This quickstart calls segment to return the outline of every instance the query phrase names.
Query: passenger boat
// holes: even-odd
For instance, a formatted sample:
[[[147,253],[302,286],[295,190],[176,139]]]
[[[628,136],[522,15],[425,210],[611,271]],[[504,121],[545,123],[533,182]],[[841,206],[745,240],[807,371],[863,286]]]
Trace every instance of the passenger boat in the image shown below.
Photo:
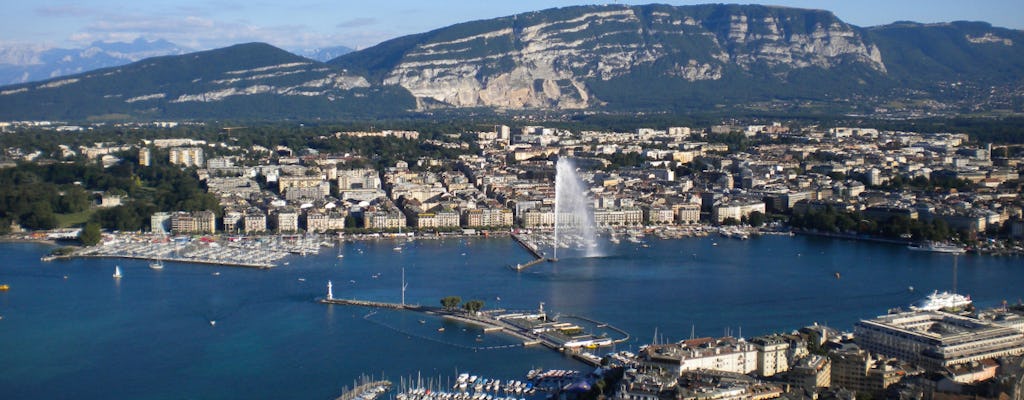
[[[936,290],[925,298],[910,306],[911,310],[921,311],[956,310],[961,310],[971,305],[972,301],[970,297],[946,291],[940,292]]]
[[[927,251],[943,253],[958,254],[962,254],[966,252],[965,248],[952,244],[948,243],[928,242],[920,243],[908,245],[907,248],[914,251]]]

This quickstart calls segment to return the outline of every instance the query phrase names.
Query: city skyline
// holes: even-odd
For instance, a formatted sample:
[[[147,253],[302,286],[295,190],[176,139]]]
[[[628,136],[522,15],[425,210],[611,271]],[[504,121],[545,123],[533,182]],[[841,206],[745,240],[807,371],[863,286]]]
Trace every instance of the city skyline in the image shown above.
[[[118,0],[90,0],[75,4],[56,1],[9,4],[12,15],[20,15],[0,29],[0,44],[39,47],[80,47],[96,41],[129,42],[139,38],[152,40],[164,39],[195,50],[222,47],[238,43],[258,41],[289,49],[307,49],[340,46],[362,49],[393,38],[440,28],[461,22],[494,18],[542,9],[597,3],[580,1],[528,1],[502,4],[469,2],[461,0],[439,3],[426,7],[421,3],[404,0],[371,3],[339,3],[310,0],[286,5],[269,2],[239,2],[224,0],[212,2],[184,1],[157,1],[141,3],[128,3]],[[906,20],[924,23],[948,22],[960,20],[983,21],[999,27],[1024,30],[1024,6],[1012,1],[992,0],[969,4],[955,1],[845,2],[818,2],[806,0],[752,1],[749,3],[828,10],[847,23],[863,27],[879,25]],[[696,1],[670,1],[671,5],[692,5],[705,3]],[[624,1],[615,3],[633,5],[650,3],[645,1]]]

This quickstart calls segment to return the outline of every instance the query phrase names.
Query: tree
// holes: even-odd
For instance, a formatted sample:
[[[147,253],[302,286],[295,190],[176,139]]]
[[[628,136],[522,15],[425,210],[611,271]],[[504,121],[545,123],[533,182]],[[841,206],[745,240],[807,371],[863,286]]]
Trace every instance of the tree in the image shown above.
[[[442,307],[446,310],[450,311],[456,309],[462,301],[459,296],[446,296],[440,300]]]
[[[748,215],[748,220],[749,224],[754,227],[758,227],[764,224],[765,220],[765,215],[759,211],[754,211]]]
[[[484,302],[480,300],[469,300],[464,305],[465,310],[471,313],[475,313],[481,310],[484,306]]]
[[[101,236],[100,225],[94,222],[88,222],[85,226],[80,234],[79,239],[83,245],[88,246],[94,246],[100,242]]]
[[[53,212],[50,203],[46,202],[37,202],[32,205],[30,210],[27,214],[22,216],[21,222],[24,227],[31,229],[47,230],[55,228],[58,224],[56,217]]]

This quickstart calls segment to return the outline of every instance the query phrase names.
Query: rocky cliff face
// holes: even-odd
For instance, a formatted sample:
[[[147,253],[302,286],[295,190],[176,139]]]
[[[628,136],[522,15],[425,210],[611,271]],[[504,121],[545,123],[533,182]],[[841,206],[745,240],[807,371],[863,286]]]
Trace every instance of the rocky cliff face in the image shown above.
[[[662,6],[593,6],[556,9],[458,25],[423,35],[420,41],[404,49],[402,56],[381,75],[383,84],[403,86],[416,97],[421,108],[433,105],[465,107],[581,109],[600,104],[602,100],[591,90],[589,82],[613,80],[643,67],[651,67],[659,79],[683,80],[689,82],[721,80],[744,74],[763,73],[781,79],[794,70],[816,68],[827,70],[840,65],[857,64],[879,74],[887,72],[877,46],[865,41],[858,29],[842,22],[828,12],[756,6],[717,6],[682,7]]]

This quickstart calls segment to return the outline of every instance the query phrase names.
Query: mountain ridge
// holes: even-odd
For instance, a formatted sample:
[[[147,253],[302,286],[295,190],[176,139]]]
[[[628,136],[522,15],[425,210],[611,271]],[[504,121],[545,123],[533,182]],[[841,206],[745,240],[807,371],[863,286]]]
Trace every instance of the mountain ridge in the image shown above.
[[[48,118],[83,119],[112,115],[133,118],[329,118],[375,115],[397,116],[440,109],[461,110],[652,112],[701,112],[726,109],[868,114],[876,112],[949,113],[995,110],[1021,112],[1024,53],[1016,50],[1024,41],[1024,32],[972,21],[929,24],[907,22],[864,28],[845,23],[829,11],[753,5],[641,6],[605,5],[556,8],[485,20],[471,21],[394,39],[320,63],[265,44],[250,43],[183,55],[148,59],[121,67],[28,84],[0,87],[0,119]]]

